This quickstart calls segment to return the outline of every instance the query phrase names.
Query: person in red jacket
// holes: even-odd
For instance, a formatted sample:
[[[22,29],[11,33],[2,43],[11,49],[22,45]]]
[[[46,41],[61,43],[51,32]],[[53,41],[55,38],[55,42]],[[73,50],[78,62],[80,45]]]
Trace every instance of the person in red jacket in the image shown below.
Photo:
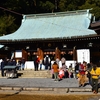
[[[86,68],[86,62],[84,60],[83,64],[80,64],[79,67],[79,87],[83,86],[84,87],[86,80],[86,74],[85,76]]]

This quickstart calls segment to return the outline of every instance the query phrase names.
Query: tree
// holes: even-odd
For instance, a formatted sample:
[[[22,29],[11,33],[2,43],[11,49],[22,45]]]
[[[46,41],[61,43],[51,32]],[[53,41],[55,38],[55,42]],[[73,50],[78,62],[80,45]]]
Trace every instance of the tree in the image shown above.
[[[95,14],[96,20],[100,20],[100,0],[88,0],[84,3],[86,4],[84,4],[78,8],[81,9],[91,9],[92,8],[91,12],[94,16]]]
[[[0,18],[0,36],[10,34],[8,33],[13,33],[18,27],[17,26],[14,22],[15,20],[13,16],[9,15],[8,16],[6,15],[2,16]]]
[[[59,3],[59,5],[58,6],[60,11],[66,11],[67,9],[67,0],[60,0]]]
[[[43,13],[51,13],[57,11],[61,12],[66,11],[81,10],[85,9],[89,9],[93,8],[93,10],[91,10],[91,14],[92,12],[93,14],[96,18],[96,20],[100,20],[100,0],[1,0],[0,3],[1,7],[3,7],[9,10],[9,11],[8,11],[1,9],[0,10],[0,35],[5,34],[11,33],[13,32],[20,26],[22,18],[23,17],[22,14],[26,14]],[[18,12],[16,13],[9,12],[11,11]],[[6,21],[9,20],[9,22]],[[10,19],[7,19],[8,18]]]
[[[39,13],[44,13],[48,12],[48,13],[53,11],[55,7],[55,5],[49,1],[44,2],[40,1],[39,4]]]
[[[85,2],[85,0],[60,0],[59,2],[59,6],[58,6],[61,12],[62,11],[69,11],[78,10],[78,7],[84,4]]]

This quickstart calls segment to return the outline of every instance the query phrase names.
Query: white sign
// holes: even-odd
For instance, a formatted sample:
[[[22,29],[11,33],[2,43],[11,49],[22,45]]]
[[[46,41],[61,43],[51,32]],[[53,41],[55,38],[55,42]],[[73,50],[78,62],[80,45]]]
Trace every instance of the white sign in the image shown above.
[[[20,50],[16,50],[15,54],[15,58],[21,58],[22,56],[22,51]]]
[[[90,53],[89,49],[80,49],[78,50],[77,51],[77,60],[78,62],[83,63],[83,61],[88,62],[86,63],[90,63]]]

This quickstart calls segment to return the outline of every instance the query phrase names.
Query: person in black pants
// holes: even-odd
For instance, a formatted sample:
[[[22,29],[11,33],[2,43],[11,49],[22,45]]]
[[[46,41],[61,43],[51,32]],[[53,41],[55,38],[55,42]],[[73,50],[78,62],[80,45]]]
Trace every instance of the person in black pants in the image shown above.
[[[47,54],[45,58],[44,57],[44,61],[45,69],[48,70],[49,69],[50,71],[51,67],[50,69],[51,64],[50,63],[51,61],[49,56]]]
[[[2,60],[1,65],[1,74],[3,78],[4,76],[4,67],[5,63],[4,65],[4,60]]]
[[[38,71],[38,68],[39,60],[37,55],[35,58],[34,56],[34,65],[35,71]]]

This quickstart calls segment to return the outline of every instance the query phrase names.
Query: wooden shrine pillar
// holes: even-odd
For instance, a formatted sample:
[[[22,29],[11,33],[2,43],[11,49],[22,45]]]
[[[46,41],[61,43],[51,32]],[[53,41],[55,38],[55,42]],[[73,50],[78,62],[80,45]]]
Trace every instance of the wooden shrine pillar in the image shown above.
[[[73,60],[76,61],[77,61],[77,55],[76,46],[74,46],[73,49]]]

